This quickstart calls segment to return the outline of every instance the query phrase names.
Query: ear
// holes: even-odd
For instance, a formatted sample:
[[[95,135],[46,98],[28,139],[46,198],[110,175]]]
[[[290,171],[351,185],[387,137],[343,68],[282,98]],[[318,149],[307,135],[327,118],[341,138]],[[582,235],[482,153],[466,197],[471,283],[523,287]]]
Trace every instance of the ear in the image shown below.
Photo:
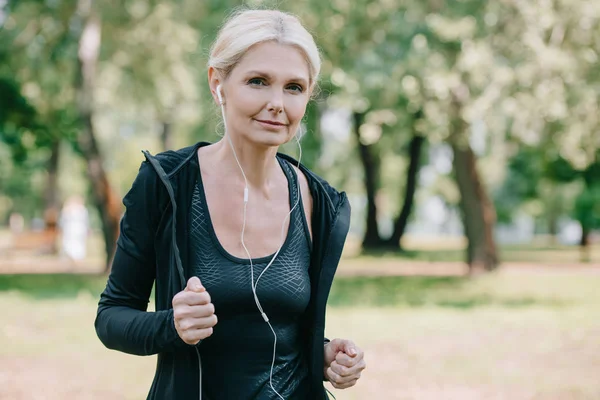
[[[221,85],[221,94],[223,94],[222,81],[219,74],[214,67],[208,67],[208,80],[211,93],[215,102],[220,105],[219,97],[217,93],[217,86]]]

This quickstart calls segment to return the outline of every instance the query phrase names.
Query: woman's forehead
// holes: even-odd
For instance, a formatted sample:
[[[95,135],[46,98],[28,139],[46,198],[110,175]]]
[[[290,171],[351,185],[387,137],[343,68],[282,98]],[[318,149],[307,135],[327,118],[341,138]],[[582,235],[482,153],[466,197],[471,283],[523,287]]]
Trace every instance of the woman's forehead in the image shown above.
[[[244,55],[234,69],[237,73],[242,74],[262,73],[273,78],[296,79],[300,79],[309,80],[309,69],[308,64],[302,52],[297,48],[293,46],[274,42],[266,42],[252,46]]]

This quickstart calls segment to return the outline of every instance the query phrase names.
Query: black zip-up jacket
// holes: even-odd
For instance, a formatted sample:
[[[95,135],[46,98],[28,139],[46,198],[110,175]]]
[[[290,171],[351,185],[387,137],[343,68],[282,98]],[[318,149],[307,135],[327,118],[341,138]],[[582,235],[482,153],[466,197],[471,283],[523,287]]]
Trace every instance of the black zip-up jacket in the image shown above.
[[[199,143],[177,151],[168,151],[153,157],[148,153],[130,190],[123,200],[126,210],[120,224],[120,234],[107,285],[100,298],[95,324],[97,335],[106,347],[135,355],[147,355],[158,354],[157,367],[153,383],[147,398],[164,400],[199,399],[201,390],[201,361],[196,346],[188,345],[180,339],[174,326],[172,303],[173,296],[183,290],[191,275],[190,210],[194,185],[200,172],[196,155],[198,148],[210,143]],[[301,164],[300,169],[306,176],[313,201],[312,225],[313,243],[310,269],[311,297],[303,323],[303,335],[308,356],[311,400],[328,399],[323,384],[324,331],[326,304],[333,279],[342,251],[350,224],[350,206],[345,193],[337,191]],[[155,312],[146,312],[154,281],[155,285]],[[285,155],[280,156],[296,165],[296,161]]]

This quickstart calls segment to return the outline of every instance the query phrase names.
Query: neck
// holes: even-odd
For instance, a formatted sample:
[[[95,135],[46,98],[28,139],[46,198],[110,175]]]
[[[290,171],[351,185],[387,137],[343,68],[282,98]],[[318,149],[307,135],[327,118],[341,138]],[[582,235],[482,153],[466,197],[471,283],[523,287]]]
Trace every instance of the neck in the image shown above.
[[[262,192],[268,193],[268,189],[276,175],[277,169],[277,161],[276,159],[277,147],[256,146],[249,143],[243,143],[236,142],[234,138],[225,137],[215,144],[215,159],[222,165],[227,165],[226,170],[231,172],[232,176],[238,176],[243,183],[244,180],[240,166],[243,170],[250,190],[258,190]],[[233,151],[229,142],[229,138],[236,152]]]

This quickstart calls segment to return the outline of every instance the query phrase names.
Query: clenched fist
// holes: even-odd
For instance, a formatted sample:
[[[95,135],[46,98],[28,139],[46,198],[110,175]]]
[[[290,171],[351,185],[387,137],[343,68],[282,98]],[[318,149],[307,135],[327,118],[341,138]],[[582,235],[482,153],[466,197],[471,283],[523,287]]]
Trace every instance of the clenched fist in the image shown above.
[[[324,346],[324,375],[327,380],[331,382],[332,386],[337,389],[344,389],[355,385],[360,378],[362,371],[366,368],[366,364],[363,351],[355,345],[352,341],[344,339],[334,339]]]
[[[194,345],[213,334],[213,328],[217,323],[217,319],[214,306],[211,302],[210,296],[206,290],[202,285],[198,277],[191,277],[188,281],[185,289],[174,296],[172,303],[173,306],[174,324],[178,334],[186,344]]]

